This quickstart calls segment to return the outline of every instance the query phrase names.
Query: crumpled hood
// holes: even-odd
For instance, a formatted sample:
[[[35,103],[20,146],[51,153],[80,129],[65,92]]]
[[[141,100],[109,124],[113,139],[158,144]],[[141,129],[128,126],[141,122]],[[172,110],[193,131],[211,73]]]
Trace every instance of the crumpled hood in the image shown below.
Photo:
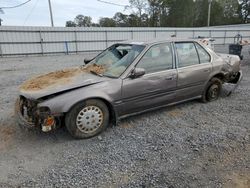
[[[33,99],[37,99],[43,97],[72,89],[86,86],[91,85],[102,82],[109,79],[110,78],[102,77],[98,76],[88,72],[89,71],[81,67],[73,67],[75,68],[71,68],[53,72],[33,78],[23,83],[20,87],[20,95],[21,95],[27,98]]]

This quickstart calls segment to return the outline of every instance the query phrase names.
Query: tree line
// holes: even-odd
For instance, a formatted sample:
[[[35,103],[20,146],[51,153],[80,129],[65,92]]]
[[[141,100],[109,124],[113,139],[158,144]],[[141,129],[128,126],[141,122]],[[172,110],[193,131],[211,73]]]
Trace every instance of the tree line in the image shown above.
[[[130,10],[131,14],[126,14],[118,12],[111,18],[107,17],[103,17],[99,19],[98,23],[92,22],[91,16],[77,15],[73,21],[66,21],[66,27],[201,27],[207,25],[208,12],[209,0],[129,0],[129,5],[125,7],[126,10]],[[213,0],[211,4],[211,19],[210,26],[246,23],[250,22],[250,0]]]

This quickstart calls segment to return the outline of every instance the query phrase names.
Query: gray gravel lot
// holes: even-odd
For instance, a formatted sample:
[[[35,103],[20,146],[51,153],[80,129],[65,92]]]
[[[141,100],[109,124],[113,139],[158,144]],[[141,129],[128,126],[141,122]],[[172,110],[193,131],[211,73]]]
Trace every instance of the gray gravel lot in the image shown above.
[[[120,122],[118,126],[109,128],[100,136],[85,140],[73,140],[64,128],[54,133],[46,134],[22,131],[15,123],[13,109],[18,87],[21,83],[32,76],[67,67],[83,64],[83,55],[70,55],[68,56],[22,57],[10,58],[0,58],[0,187],[126,187],[229,187],[250,188],[250,68],[250,58],[244,60],[242,66],[244,77],[237,90],[229,97],[222,96],[218,101],[204,104],[196,100],[179,105],[128,118]],[[245,58],[248,55],[245,50]],[[222,51],[222,48],[217,50]]]

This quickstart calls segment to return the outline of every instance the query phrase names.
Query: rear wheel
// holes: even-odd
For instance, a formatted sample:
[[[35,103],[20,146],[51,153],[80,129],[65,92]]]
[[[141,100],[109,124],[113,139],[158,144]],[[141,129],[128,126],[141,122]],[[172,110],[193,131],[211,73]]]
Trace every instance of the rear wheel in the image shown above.
[[[67,128],[71,135],[75,138],[89,138],[94,136],[100,133],[106,129],[108,125],[109,121],[109,111],[105,103],[100,100],[88,100],[82,103],[79,103],[75,106],[66,114],[65,123]]]
[[[210,102],[218,99],[220,95],[222,87],[222,81],[220,79],[216,78],[212,78],[208,83],[203,93],[202,100],[204,102]]]

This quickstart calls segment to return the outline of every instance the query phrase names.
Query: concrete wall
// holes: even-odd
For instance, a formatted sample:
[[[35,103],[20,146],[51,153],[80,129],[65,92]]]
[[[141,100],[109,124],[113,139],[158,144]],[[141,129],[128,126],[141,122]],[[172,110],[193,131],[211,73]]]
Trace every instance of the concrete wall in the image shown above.
[[[205,28],[76,28],[54,27],[55,28],[47,27],[27,27],[5,26],[0,26],[0,56],[25,55],[68,53],[93,52],[102,50],[114,43],[130,39],[139,40],[148,40],[156,38],[160,38],[165,39],[171,37],[172,34],[182,38],[196,38],[199,36],[215,38],[215,45],[226,45],[234,42],[234,36],[238,34],[242,35],[244,39],[250,39],[250,25],[239,25],[239,27],[235,26],[233,27],[225,26]]]

